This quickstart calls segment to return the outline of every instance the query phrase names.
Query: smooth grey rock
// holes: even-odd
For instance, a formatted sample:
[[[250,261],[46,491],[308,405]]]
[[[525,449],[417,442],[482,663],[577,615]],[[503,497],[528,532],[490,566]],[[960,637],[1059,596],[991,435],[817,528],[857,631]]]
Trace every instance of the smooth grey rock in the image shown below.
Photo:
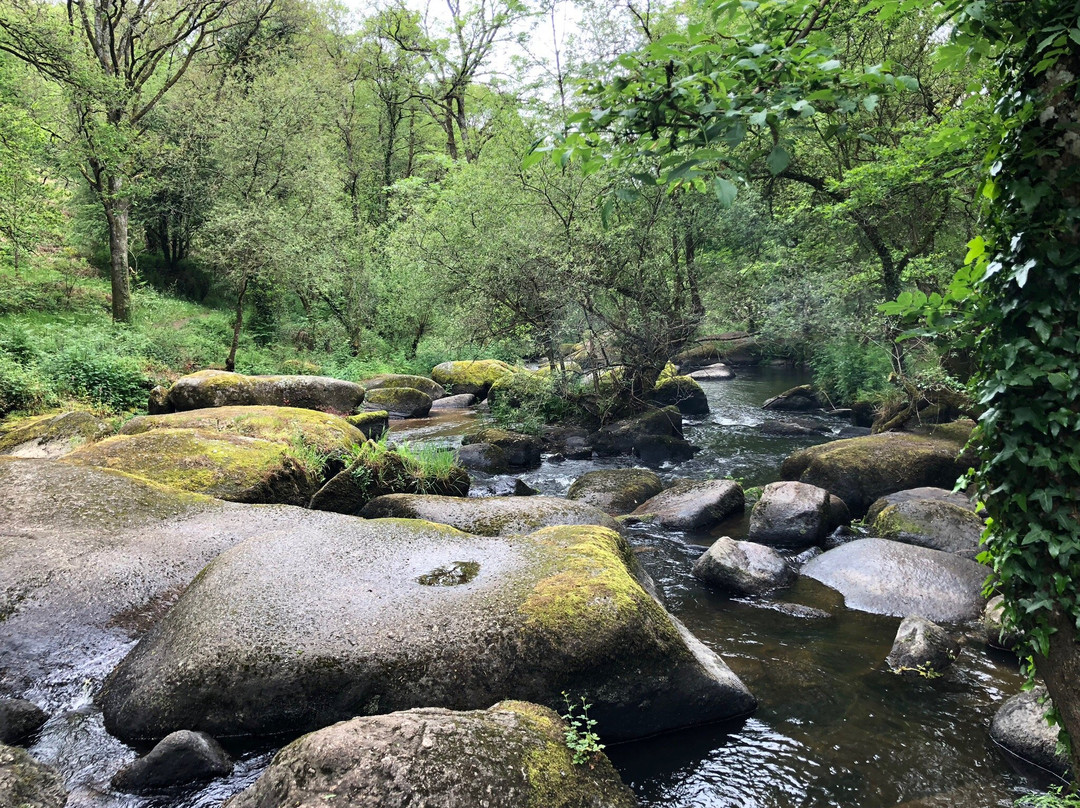
[[[567,499],[581,501],[596,507],[613,516],[628,514],[640,505],[663,490],[664,485],[660,477],[651,471],[643,469],[603,469],[587,472],[576,480],[567,492]]]
[[[557,714],[541,706],[519,702],[502,702],[484,711],[456,712],[434,708],[408,710],[383,716],[356,718],[303,737],[281,750],[255,784],[226,803],[226,808],[326,808],[331,794],[350,808],[461,808],[490,805],[508,808],[633,808],[639,804],[602,752],[593,755],[587,765],[575,765],[565,742],[562,723]]]
[[[690,531],[704,531],[732,515],[742,511],[745,501],[742,488],[732,480],[707,480],[703,481],[684,481],[677,483],[639,506],[633,513],[639,516],[651,516],[664,529]]]
[[[975,619],[982,614],[986,601],[982,594],[983,584],[990,573],[988,568],[973,561],[953,554],[881,539],[859,539],[829,550],[807,563],[802,569],[802,575],[819,581],[841,593],[848,608],[897,617],[918,614],[936,622],[956,623]]]
[[[382,374],[362,380],[358,383],[369,392],[377,389],[400,388],[409,388],[421,391],[433,401],[446,397],[446,392],[442,385],[431,379],[422,376],[403,374]]]
[[[4,808],[64,808],[67,801],[67,793],[59,776],[53,769],[38,762],[22,749],[0,744],[0,805]]]
[[[728,537],[720,537],[695,563],[691,573],[698,579],[721,590],[744,595],[761,595],[790,584],[796,578],[796,573],[776,551],[763,545],[750,542],[736,541]]]
[[[839,497],[834,494],[829,494],[828,509],[828,523],[829,525],[828,532],[831,533],[836,529],[850,524],[851,520],[850,512],[845,502]]]
[[[471,443],[460,447],[455,450],[456,462],[464,468],[475,471],[479,471],[491,474],[502,474],[508,472],[509,464],[505,453],[500,447],[490,443]]]
[[[968,507],[937,499],[907,499],[887,505],[879,511],[872,524],[872,532],[879,537],[958,554],[973,558],[979,553],[982,533],[985,526],[984,519]]]
[[[1006,628],[1004,623],[1003,602],[1003,596],[997,595],[987,602],[982,618],[982,625],[985,632],[985,640],[990,646],[1004,650],[1010,650],[1014,648],[1021,637],[1019,632],[1014,628]]]
[[[734,377],[734,373],[728,366],[721,363],[716,363],[694,371],[688,374],[690,378],[700,382],[703,381],[714,381],[727,380]]]
[[[313,376],[249,376],[217,370],[205,370],[179,378],[168,391],[168,407],[177,411],[227,406],[281,406],[328,411],[346,415],[353,413],[364,400],[365,389],[354,383],[329,377]]]
[[[450,396],[446,396],[433,400],[431,410],[436,411],[440,410],[465,409],[474,406],[477,402],[476,396],[469,393],[464,393]]]
[[[428,415],[432,406],[432,398],[426,393],[411,387],[391,386],[367,391],[363,404],[364,408],[370,411],[386,410],[390,416],[406,419],[422,418]]]
[[[463,437],[463,446],[474,444],[491,444],[500,448],[503,452],[509,466],[526,467],[538,466],[541,461],[541,440],[535,436],[494,428],[483,428],[467,434]]]
[[[461,498],[430,495],[394,494],[375,498],[359,513],[365,518],[389,518],[420,519],[450,526],[473,534],[485,536],[501,536],[528,533],[542,528],[560,525],[598,525],[618,531],[619,524],[607,514],[588,503],[547,496],[504,496]]]
[[[175,786],[206,781],[229,774],[233,767],[232,761],[217,741],[205,733],[180,730],[166,736],[147,754],[124,766],[113,777],[110,784],[118,790],[136,794],[152,792]]]
[[[929,501],[946,502],[973,512],[977,509],[975,503],[965,494],[937,487],[917,487],[888,494],[879,498],[872,503],[865,516],[866,523],[872,523],[886,506],[915,501]]]
[[[1053,707],[1045,687],[1040,685],[1029,691],[1020,693],[1006,700],[997,711],[992,721],[990,733],[994,741],[1017,756],[1061,776],[1065,776],[1069,768],[1068,756],[1057,752],[1059,728],[1049,726],[1044,715]]]
[[[333,529],[321,532],[271,531],[235,546],[208,565],[167,614],[110,675],[99,695],[107,730],[124,740],[156,739],[183,727],[220,737],[262,736],[314,730],[346,718],[425,706],[473,710],[511,697],[559,708],[563,691],[589,694],[593,716],[611,740],[632,738],[748,713],[756,702],[737,677],[638,585],[632,574],[637,562],[619,533],[595,526],[554,526],[525,536],[480,537],[428,522],[398,519],[370,520],[307,512]]]
[[[792,482],[775,482],[767,485],[751,513],[748,536],[751,541],[782,549],[800,550],[818,543],[828,534],[831,525],[829,493],[823,489],[802,483]]]
[[[47,714],[36,705],[24,699],[5,698],[0,700],[0,744],[15,745],[22,745],[34,735],[42,726],[48,718]]]
[[[907,675],[932,675],[940,672],[949,667],[961,652],[959,644],[941,627],[922,617],[913,615],[904,618],[899,627],[892,647],[886,661],[892,672]]]

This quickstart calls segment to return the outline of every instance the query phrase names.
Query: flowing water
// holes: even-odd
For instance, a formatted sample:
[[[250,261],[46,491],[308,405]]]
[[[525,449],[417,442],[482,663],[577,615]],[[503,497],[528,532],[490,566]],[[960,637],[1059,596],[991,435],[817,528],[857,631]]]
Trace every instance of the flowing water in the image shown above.
[[[1021,689],[1015,661],[971,644],[947,673],[938,679],[898,678],[883,668],[899,620],[845,610],[835,592],[803,579],[776,600],[729,599],[707,589],[688,574],[693,563],[717,535],[743,535],[745,518],[721,526],[709,534],[691,535],[640,525],[630,528],[630,539],[640,560],[664,591],[669,610],[723,657],[761,701],[758,711],[744,721],[695,729],[609,748],[609,755],[644,806],[662,808],[871,808],[951,806],[958,808],[1006,808],[1022,793],[1047,784],[1035,771],[1013,762],[989,740],[988,727],[998,703]],[[757,428],[769,417],[759,408],[763,400],[805,380],[791,370],[742,371],[735,379],[704,384],[712,410],[708,416],[686,422],[686,437],[702,449],[692,461],[659,471],[665,479],[734,477],[751,487],[778,479],[780,461],[794,450],[852,433],[844,423],[822,416],[813,418],[827,434],[804,437],[765,436]],[[31,753],[61,770],[73,792],[68,808],[217,808],[225,798],[252,783],[273,755],[273,748],[233,749],[241,761],[232,775],[201,790],[148,799],[117,794],[107,787],[108,776],[136,753],[108,736],[90,697],[94,682],[61,703]],[[393,440],[451,446],[481,421],[472,411],[449,411],[431,418],[394,424]],[[632,466],[630,457],[594,461],[547,462],[520,477],[545,494],[563,495],[576,477],[591,469]],[[476,474],[475,491],[491,491],[501,480]]]

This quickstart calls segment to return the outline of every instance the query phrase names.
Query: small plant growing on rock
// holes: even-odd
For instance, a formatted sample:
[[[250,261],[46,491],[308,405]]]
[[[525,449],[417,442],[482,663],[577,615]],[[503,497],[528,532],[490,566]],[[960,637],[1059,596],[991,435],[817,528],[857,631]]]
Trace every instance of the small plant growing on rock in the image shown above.
[[[568,692],[563,691],[562,695],[568,712],[561,716],[567,725],[564,733],[566,745],[572,753],[572,760],[575,765],[581,765],[587,763],[592,767],[592,758],[606,747],[599,742],[599,736],[593,729],[597,723],[595,719],[588,718],[588,710],[592,705],[586,702],[584,697],[580,697],[580,708],[571,700]]]

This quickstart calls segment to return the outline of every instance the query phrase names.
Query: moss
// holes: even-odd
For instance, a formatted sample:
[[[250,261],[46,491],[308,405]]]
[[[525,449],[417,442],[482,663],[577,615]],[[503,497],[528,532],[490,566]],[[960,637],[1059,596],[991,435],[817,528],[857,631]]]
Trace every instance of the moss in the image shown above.
[[[385,409],[367,412],[362,412],[351,416],[347,416],[345,420],[350,424],[360,430],[367,439],[374,440],[380,439],[389,429],[389,413]]]
[[[382,374],[357,382],[370,392],[376,389],[382,389],[406,387],[418,390],[435,399],[445,395],[445,391],[439,383],[426,377],[406,374]]]
[[[427,393],[411,387],[399,386],[379,388],[369,391],[366,396],[366,402],[389,412],[415,417],[422,417],[430,410],[432,399]]]
[[[515,367],[499,360],[474,360],[445,362],[433,368],[431,376],[436,382],[455,393],[472,393],[479,396],[485,396],[493,383],[503,376],[515,372]]]
[[[0,429],[0,454],[6,453],[26,443],[33,442],[69,441],[73,446],[99,439],[111,431],[108,425],[92,413],[79,411],[51,414],[7,421]]]

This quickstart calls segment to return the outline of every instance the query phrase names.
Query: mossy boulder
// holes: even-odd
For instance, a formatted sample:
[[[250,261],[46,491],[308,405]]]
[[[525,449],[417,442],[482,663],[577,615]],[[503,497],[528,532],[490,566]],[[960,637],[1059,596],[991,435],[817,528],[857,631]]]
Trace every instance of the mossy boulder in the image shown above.
[[[890,505],[897,505],[902,503],[918,501],[931,501],[948,503],[975,513],[977,504],[965,494],[942,488],[934,487],[918,487],[892,493],[879,498],[872,503],[866,514],[865,519],[866,523],[872,523],[884,509]]]
[[[499,808],[632,808],[638,804],[602,751],[592,756],[587,765],[575,765],[564,736],[565,725],[555,712],[538,705],[510,700],[481,711],[455,712],[434,707],[352,719],[303,737],[281,750],[255,784],[226,803],[226,808],[324,808],[329,803],[358,808],[415,805],[430,808],[460,808],[490,804],[495,794]]]
[[[529,533],[545,527],[561,525],[597,525],[617,530],[619,524],[601,510],[588,504],[555,497],[539,496],[507,496],[460,498],[430,495],[393,494],[374,499],[359,513],[366,518],[394,518],[421,519],[450,526],[476,535],[497,536]]]
[[[504,474],[509,472],[509,464],[506,453],[499,446],[489,443],[472,443],[459,447],[456,451],[456,460],[458,464],[467,469],[492,474]]]
[[[306,446],[319,454],[334,456],[347,452],[352,446],[365,440],[364,432],[344,418],[315,410],[290,407],[262,406],[236,406],[192,410],[168,414],[136,417],[125,423],[119,431],[119,435],[138,435],[161,429],[187,429],[235,435],[275,442],[287,446]]]
[[[1049,725],[1045,716],[1053,707],[1045,686],[1039,685],[1029,691],[1020,693],[1006,700],[999,708],[992,721],[990,733],[992,739],[1013,754],[1044,769],[1063,777],[1068,774],[1069,766],[1068,755],[1058,750],[1058,727]]]
[[[377,389],[400,388],[410,388],[423,392],[433,401],[446,397],[446,392],[442,385],[427,377],[405,374],[381,374],[358,382],[369,392]]]
[[[840,440],[796,452],[784,460],[781,467],[781,477],[785,480],[794,480],[823,488],[841,498],[848,506],[853,516],[861,517],[875,500],[887,494],[922,486],[951,487],[968,466],[959,458],[963,444],[947,437],[921,436],[904,433],[884,433],[875,435]]]
[[[389,430],[389,413],[385,410],[378,410],[374,411],[363,412],[344,418],[348,423],[361,431],[366,439],[377,440]]]
[[[985,523],[983,518],[972,511],[970,507],[933,499],[923,500],[908,500],[887,505],[879,511],[872,524],[872,533],[879,537],[958,554],[973,558],[978,554]]]
[[[895,616],[919,615],[936,622],[959,623],[977,619],[983,612],[986,602],[982,586],[991,572],[987,567],[954,554],[881,539],[859,539],[824,552],[803,566],[801,573],[840,592],[849,608],[872,613]]]
[[[634,511],[635,515],[651,519],[665,529],[688,531],[706,531],[730,516],[742,512],[745,504],[744,492],[739,484],[730,480],[705,480],[701,481],[681,481],[646,501]]]
[[[677,375],[662,379],[655,385],[650,398],[651,402],[659,406],[676,406],[683,415],[704,415],[710,412],[707,396],[699,383],[694,379],[688,376],[681,376]]]
[[[729,366],[757,365],[762,361],[762,351],[757,339],[746,332],[728,332],[722,334],[701,338],[677,354],[672,360],[683,370],[698,368],[721,362]]]
[[[647,411],[639,415],[608,424],[589,437],[589,442],[599,456],[611,456],[631,454],[641,454],[641,449],[649,446],[655,438],[670,439],[689,448],[689,444],[683,439],[682,422],[682,415],[676,407],[671,406]]]
[[[357,514],[373,499],[391,494],[430,494],[451,497],[467,497],[472,481],[464,468],[453,466],[437,475],[427,474],[424,467],[410,462],[393,448],[383,452],[356,457],[348,466],[328,481],[312,497],[308,507],[314,510],[323,510],[346,514]]]
[[[420,520],[367,519],[317,514],[337,528],[315,536],[274,529],[235,546],[208,565],[167,614],[110,675],[99,695],[107,730],[126,741],[157,739],[181,727],[220,737],[260,736],[311,731],[344,719],[422,707],[474,710],[512,697],[559,709],[563,691],[587,695],[605,740],[615,741],[746,714],[756,706],[753,697],[722,661],[685,631],[635,580],[636,559],[617,532],[597,526],[550,527],[521,537],[481,537]]]
[[[348,415],[354,412],[364,399],[364,388],[354,383],[330,377],[301,375],[289,376],[250,376],[218,370],[205,370],[179,378],[168,391],[167,406],[172,411],[178,411],[229,406],[279,406],[319,410]]]
[[[663,490],[663,480],[651,470],[633,468],[635,469],[604,469],[587,472],[574,482],[567,493],[567,499],[579,501],[589,504],[613,516],[628,514],[640,505]]]
[[[372,410],[384,410],[391,416],[401,418],[421,418],[427,416],[432,406],[432,399],[427,393],[414,388],[399,386],[391,386],[368,391],[363,406]]]
[[[496,428],[484,428],[467,433],[462,440],[463,445],[478,444],[490,444],[499,447],[504,453],[508,464],[512,466],[527,467],[539,465],[541,461],[542,442],[538,437]]]
[[[28,753],[21,749],[0,744],[0,806],[7,808],[64,808],[67,802],[67,794],[60,776],[52,769],[36,761]]]
[[[55,459],[64,456],[79,447],[112,434],[115,430],[110,424],[89,412],[75,411],[54,415],[46,415],[7,421],[0,427],[0,454],[18,457]]]
[[[202,494],[234,502],[306,505],[320,483],[319,469],[309,469],[289,452],[291,448],[281,443],[229,433],[194,429],[154,429],[140,434],[115,436],[81,448],[66,456],[61,462],[121,471],[180,491]]]
[[[767,400],[763,405],[763,409],[777,411],[810,411],[820,409],[826,403],[819,393],[810,385],[801,385],[788,390]]]
[[[470,393],[481,399],[485,398],[493,383],[502,377],[515,372],[515,367],[499,360],[468,360],[444,362],[434,367],[431,373],[432,379],[454,394]]]

